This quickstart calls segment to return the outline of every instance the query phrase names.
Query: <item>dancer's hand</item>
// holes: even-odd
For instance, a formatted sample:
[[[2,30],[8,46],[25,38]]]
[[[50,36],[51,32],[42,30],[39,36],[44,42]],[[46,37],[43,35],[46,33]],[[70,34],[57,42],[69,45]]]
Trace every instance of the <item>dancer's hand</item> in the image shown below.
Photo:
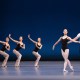
[[[54,44],[52,49],[54,50],[55,47]]]
[[[29,33],[28,38],[30,38],[30,34]]]
[[[80,41],[77,42],[80,43]]]
[[[9,39],[11,36],[11,34],[9,34]]]
[[[68,41],[67,44],[73,43],[72,42],[72,41]]]
[[[19,46],[24,49],[25,49],[25,44]]]

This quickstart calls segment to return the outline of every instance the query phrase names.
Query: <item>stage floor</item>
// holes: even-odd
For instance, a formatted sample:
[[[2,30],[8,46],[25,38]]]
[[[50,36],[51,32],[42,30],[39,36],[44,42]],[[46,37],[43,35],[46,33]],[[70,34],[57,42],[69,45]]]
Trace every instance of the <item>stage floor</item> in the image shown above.
[[[57,62],[59,61],[51,61],[47,62],[49,61],[43,61],[45,62],[41,61],[40,63],[40,67],[38,68],[34,67],[34,62],[29,62],[25,61],[27,62],[21,62],[21,67],[18,68],[14,67],[14,62],[8,62],[8,67],[6,68],[2,68],[1,66],[0,70],[0,80],[80,80],[80,62],[72,62],[72,64],[74,67],[74,72],[71,72],[69,68],[68,67],[68,72],[63,72],[63,61],[61,62],[62,61]],[[1,61],[0,64],[1,65]]]

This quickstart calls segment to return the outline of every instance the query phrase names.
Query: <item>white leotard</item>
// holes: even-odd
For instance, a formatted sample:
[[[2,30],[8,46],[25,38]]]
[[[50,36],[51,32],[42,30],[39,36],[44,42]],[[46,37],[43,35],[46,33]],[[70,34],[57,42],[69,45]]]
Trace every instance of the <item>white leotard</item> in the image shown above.
[[[80,32],[76,37],[77,39],[80,38]]]

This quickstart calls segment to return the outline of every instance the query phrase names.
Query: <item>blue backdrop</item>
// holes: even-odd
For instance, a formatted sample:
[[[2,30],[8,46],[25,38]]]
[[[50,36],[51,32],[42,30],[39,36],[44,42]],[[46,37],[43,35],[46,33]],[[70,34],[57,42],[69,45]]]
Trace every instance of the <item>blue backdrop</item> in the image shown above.
[[[31,34],[32,39],[37,40],[38,37],[41,37],[42,39],[43,48],[38,52],[42,55],[42,60],[63,60],[60,49],[61,49],[61,44],[58,44],[55,49],[56,50],[52,51],[52,47],[54,43],[58,40],[59,37],[63,35],[63,33],[62,33],[64,28],[67,28],[69,32],[68,35],[73,38],[80,32],[80,1],[78,0],[1,0],[0,5],[0,40],[3,40],[4,42],[6,35],[7,37],[9,33],[11,33],[13,38],[17,40],[18,40],[19,36],[23,36],[24,40],[25,45],[26,43],[26,48],[27,49],[19,51],[21,52],[23,56],[22,59],[25,60],[35,60],[35,58],[32,54],[32,50],[34,49],[34,44],[29,41],[27,37],[28,34]],[[73,43],[69,45],[70,50],[70,54],[69,58],[73,60],[80,60],[80,45],[78,44]],[[14,42],[10,41],[11,49],[10,51],[7,51],[10,56],[9,60],[15,60],[16,58],[12,51],[16,46],[16,44]],[[2,58],[4,57],[0,56],[0,60],[4,59]],[[3,45],[0,45],[0,49],[2,46]]]

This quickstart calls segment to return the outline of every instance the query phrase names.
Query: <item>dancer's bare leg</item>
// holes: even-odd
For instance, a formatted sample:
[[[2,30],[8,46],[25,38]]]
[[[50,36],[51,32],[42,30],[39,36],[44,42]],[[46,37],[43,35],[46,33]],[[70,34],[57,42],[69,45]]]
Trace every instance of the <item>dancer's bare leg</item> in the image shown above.
[[[9,56],[6,52],[0,51],[0,54],[4,56],[5,59],[4,60],[2,64],[2,67],[6,67],[6,66]]]
[[[20,63],[22,55],[17,51],[15,50],[13,50],[13,52],[17,57],[17,59],[15,65],[16,67],[20,66]]]
[[[41,56],[38,52],[35,52],[33,51],[34,56],[37,58],[35,62],[35,66],[38,66]]]

